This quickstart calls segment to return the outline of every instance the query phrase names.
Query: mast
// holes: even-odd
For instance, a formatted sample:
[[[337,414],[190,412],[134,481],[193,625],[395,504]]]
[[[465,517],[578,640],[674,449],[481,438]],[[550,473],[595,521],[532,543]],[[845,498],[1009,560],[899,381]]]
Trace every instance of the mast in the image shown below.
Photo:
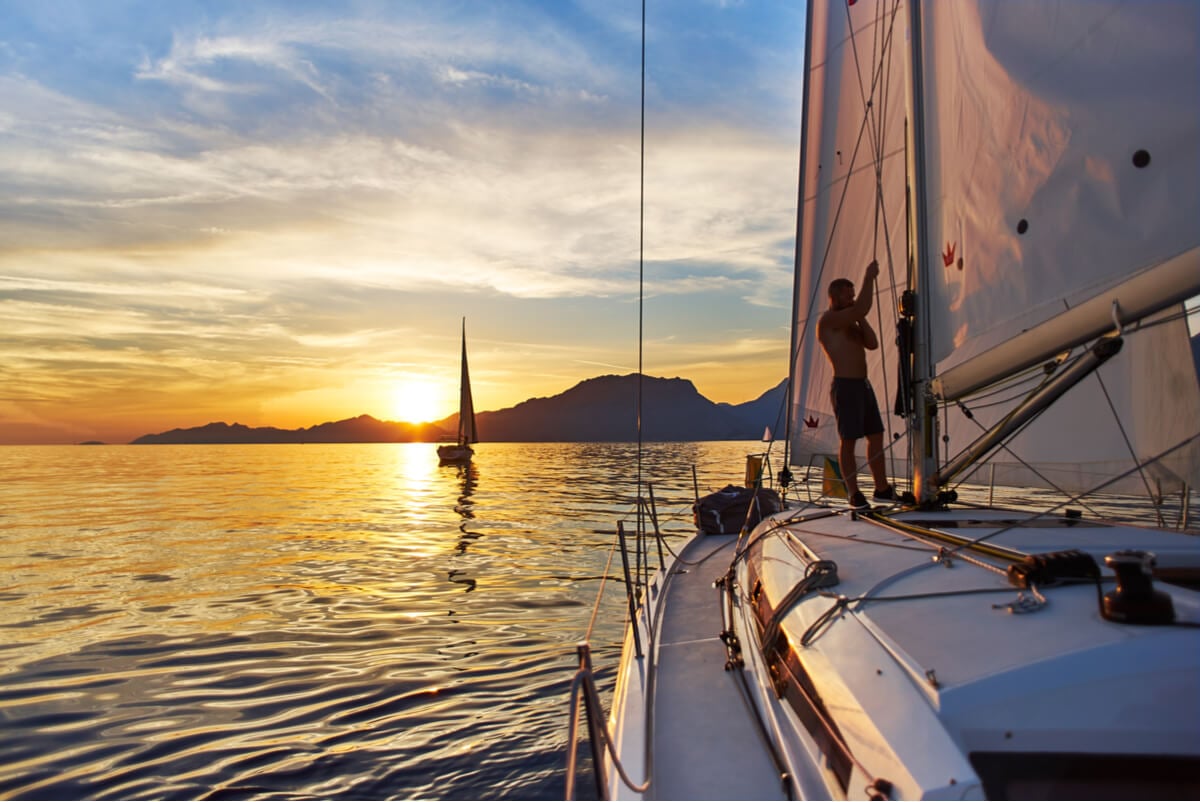
[[[909,173],[914,199],[910,224],[909,284],[914,303],[914,355],[911,410],[909,423],[912,454],[913,488],[918,504],[924,506],[933,504],[937,497],[936,475],[938,466],[936,406],[930,389],[934,370],[931,353],[930,297],[927,291],[929,262],[928,244],[927,203],[925,181],[925,125],[923,91],[923,38],[920,0],[909,0],[909,41],[911,137]]]

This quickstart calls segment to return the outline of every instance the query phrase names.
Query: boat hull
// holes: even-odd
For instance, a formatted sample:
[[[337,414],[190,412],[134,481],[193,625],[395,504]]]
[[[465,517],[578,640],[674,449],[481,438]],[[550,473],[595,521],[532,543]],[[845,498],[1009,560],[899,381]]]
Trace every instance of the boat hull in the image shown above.
[[[443,464],[464,464],[470,462],[474,453],[472,447],[465,445],[448,445],[444,446],[439,446],[437,450],[439,461]]]

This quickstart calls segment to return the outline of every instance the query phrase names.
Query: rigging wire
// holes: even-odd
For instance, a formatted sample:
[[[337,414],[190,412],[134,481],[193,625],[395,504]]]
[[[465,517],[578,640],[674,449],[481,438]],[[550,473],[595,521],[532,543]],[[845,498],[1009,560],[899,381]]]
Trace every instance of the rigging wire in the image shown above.
[[[1139,474],[1147,497],[1151,500],[1158,526],[1165,526],[1162,501],[1154,492],[1144,468],[1156,460],[1141,463],[1125,426],[1102,376],[1097,372],[1096,377],[1109,408],[1111,417],[1123,439],[1134,468],[1119,478],[1125,478],[1135,471]],[[984,404],[972,403],[970,409],[976,411],[1010,404],[1038,389],[1021,387],[1030,383],[1044,366],[1034,366],[992,387],[989,392],[974,396],[977,400],[1016,390],[1012,395]],[[1065,496],[1071,496],[1069,492],[1050,479],[1011,449],[1008,444],[1033,423],[1033,418],[997,446],[1007,453],[1048,487]],[[1187,318],[1186,308],[1148,321],[1140,321],[1125,330],[1125,336]],[[955,483],[955,487],[962,485],[993,459],[993,454],[979,461]],[[1080,353],[1059,363],[1055,369],[1071,364],[1086,355],[1088,349],[1083,349]],[[1093,514],[1097,514],[1083,499],[1091,493],[1082,493],[1074,499]],[[985,426],[973,417],[968,410],[966,415],[979,429],[987,430]],[[1051,375],[1048,371],[1041,384],[1048,382]],[[947,409],[951,402],[945,402],[942,408]]]
[[[1036,515],[1021,522],[1021,526],[1043,518],[1070,504],[1081,503],[1081,499],[1100,492],[1107,487],[1120,481],[1147,466],[1156,463],[1177,451],[1195,442],[1200,441],[1200,430],[1196,433],[1172,446],[1149,459],[1140,463],[1118,475],[1107,479],[1103,482],[1079,494],[1051,507]],[[1018,526],[1018,524],[1011,524],[960,546],[951,553],[955,553],[981,543]]]
[[[1007,453],[1050,488],[1065,496],[1070,496],[1069,492],[1055,483],[1035,467],[1012,450],[1008,444],[1033,423],[1036,417],[1028,421],[1003,441],[997,444],[997,448]],[[954,485],[956,489],[962,485],[991,460],[995,452],[974,463]],[[949,425],[948,410],[950,405],[943,405],[945,438],[949,439]],[[986,432],[989,429],[966,410],[966,417],[980,429]],[[1052,377],[1048,373],[1038,386],[1030,390],[1026,395],[1031,394],[1050,381]],[[1098,514],[1082,499],[1078,502],[1094,515]],[[1019,408],[1013,408],[997,425],[1001,425],[1003,421],[1017,412]],[[1085,351],[1075,357],[1073,361],[1080,359],[1087,353]],[[970,448],[969,444],[959,452],[959,456]]]
[[[1113,419],[1117,426],[1131,458],[1138,470],[1138,474],[1142,481],[1148,497],[1154,500],[1155,496],[1150,486],[1149,480],[1144,469],[1139,463],[1138,457],[1124,425],[1100,373],[1097,371],[1094,375],[1099,383],[1105,398],[1113,415]],[[1156,502],[1153,505],[1159,527],[1164,527],[1165,523],[1160,504]]]
[[[785,399],[788,412],[785,416],[784,466],[781,476],[790,480],[791,450],[793,438],[792,425],[794,416],[790,412],[798,388],[797,362],[807,327],[807,320],[800,326],[801,303],[799,282],[794,282],[792,296],[791,324],[792,330],[789,340],[789,357]],[[808,139],[808,127],[801,124],[800,137],[793,271],[793,276],[798,275],[801,266],[804,229],[804,212]],[[811,82],[814,3],[806,3],[804,46],[804,55],[802,59],[802,108],[809,109],[811,94]],[[812,311],[811,300],[809,306],[802,309],[805,315]]]
[[[644,380],[643,349],[644,335],[644,271],[645,207],[646,84],[646,0],[641,1],[641,58],[639,184],[639,252],[638,313],[638,355],[636,403],[637,455],[636,497],[638,510],[637,515],[636,538],[638,545],[638,560],[646,549],[641,548],[646,529],[642,500],[643,470],[643,438],[642,415]]]
[[[872,39],[872,77],[869,97],[864,88],[856,35],[850,16],[849,5],[845,7],[850,34],[849,39],[858,78],[860,97],[867,118],[874,124],[867,127],[875,176],[875,187],[872,258],[878,262],[881,229],[888,273],[887,291],[877,281],[876,296],[890,295],[893,309],[897,308],[895,265],[883,189],[883,164],[887,117],[885,113],[888,108],[892,71],[887,64],[891,52],[895,22],[898,16],[899,2],[895,2],[885,24],[883,5],[877,6]],[[889,401],[891,396],[886,363],[884,358],[883,391],[885,402]],[[881,336],[884,330],[882,304],[876,304],[876,325]],[[891,416],[886,416],[888,437],[892,438]],[[883,341],[880,340],[881,358]],[[880,108],[875,104],[878,99]]]
[[[610,571],[618,543],[618,539],[615,535],[610,547],[605,567],[600,579],[600,583],[597,595],[583,640],[590,643],[592,639],[594,629],[598,616],[601,604],[606,588],[607,581],[610,576]]]
[[[855,166],[858,162],[858,157],[865,135],[870,133],[870,116],[868,108],[862,119],[842,185],[841,195],[836,206],[829,229],[830,235],[826,241],[819,267],[816,271],[811,284],[806,309],[813,309],[829,260],[833,242],[832,233],[838,230],[850,186],[850,179],[856,171]],[[873,96],[881,71],[872,71],[871,95]],[[800,336],[801,343],[811,329],[806,326]],[[800,215],[803,216],[803,196],[801,196]],[[850,25],[851,41],[853,45],[853,26]],[[858,63],[857,56],[854,60],[857,69]],[[860,88],[862,83],[860,70]]]
[[[833,233],[838,230],[851,182],[865,137],[871,141],[866,148],[872,153],[872,163],[876,178],[876,229],[878,229],[878,207],[882,204],[881,191],[882,161],[887,154],[883,153],[881,120],[875,124],[881,128],[878,136],[871,124],[875,119],[875,99],[881,80],[886,76],[885,84],[890,86],[890,69],[884,69],[884,60],[891,49],[894,29],[900,6],[898,0],[893,5],[889,24],[885,26],[876,22],[884,49],[877,66],[873,62],[869,93],[865,88],[853,25],[846,8],[849,39],[854,55],[853,60],[858,76],[860,95],[864,108],[863,116],[842,184],[841,195],[835,207],[819,268],[815,272],[810,283],[806,309],[813,310],[829,262],[833,241]],[[794,375],[796,359],[813,329],[806,324],[795,339],[790,375]],[[886,234],[886,213],[884,217],[885,243],[893,301],[896,285],[890,238]],[[803,220],[804,188],[802,185],[798,206],[798,220]],[[796,264],[798,270],[802,257],[802,243],[798,236]],[[884,374],[884,395],[886,400],[890,394],[885,367]],[[798,317],[799,300],[797,296],[794,317]],[[881,310],[877,310],[877,317],[881,315]]]
[[[993,400],[986,403],[979,403],[973,399],[969,407],[970,410],[981,410],[1005,406],[1024,398],[1037,388],[1034,384],[1040,384],[1045,380],[1035,374],[1042,368],[1035,368],[1028,371],[1019,379],[1000,385],[996,385],[994,390],[988,393],[970,397],[974,399],[994,398],[1002,393],[1009,393],[1006,397]],[[944,408],[949,408],[966,405],[960,401],[941,401],[938,405]]]
[[[645,211],[646,23],[646,0],[641,1],[641,59],[639,183],[638,330],[638,357],[635,410],[637,443],[636,456],[636,497],[637,524],[635,534],[638,565],[634,569],[634,576],[640,576],[643,556],[649,549],[644,548],[645,526],[645,513],[642,493],[644,448],[642,422],[644,363],[643,359],[644,323],[644,257]],[[566,799],[573,799],[578,700],[581,693],[590,694],[589,706],[602,711],[589,664],[580,668],[572,682],[570,714],[570,738]],[[592,722],[592,728],[598,727],[601,740],[600,753],[607,752],[622,781],[637,793],[643,793],[649,789],[651,778],[639,785],[629,778],[615,750],[613,740],[606,721]],[[619,529],[611,547],[585,637],[585,645],[590,642],[620,536]],[[630,626],[638,627],[637,620],[630,620]],[[602,759],[602,753],[593,757],[598,761]],[[648,566],[648,555],[644,559]]]
[[[876,149],[877,176],[876,181],[876,241],[880,227],[878,218],[882,215],[882,232],[889,280],[886,289],[877,282],[876,289],[879,296],[890,295],[891,309],[899,310],[899,300],[896,290],[898,285],[886,206],[883,201],[883,168],[885,133],[886,110],[890,101],[892,69],[886,69],[882,91],[882,109],[875,111],[879,126]],[[899,5],[898,0],[893,6],[891,22],[887,26],[885,33],[882,21],[876,22],[882,54],[878,60],[879,69],[883,68],[887,55],[891,51],[895,20],[898,15]],[[883,372],[884,404],[890,404],[892,395],[888,375],[887,362],[885,358]],[[882,336],[883,330],[883,319],[882,304],[876,304],[877,325]],[[885,415],[888,439],[892,440],[895,436],[890,415]],[[894,457],[890,475],[896,475]],[[898,386],[896,391],[903,391]]]

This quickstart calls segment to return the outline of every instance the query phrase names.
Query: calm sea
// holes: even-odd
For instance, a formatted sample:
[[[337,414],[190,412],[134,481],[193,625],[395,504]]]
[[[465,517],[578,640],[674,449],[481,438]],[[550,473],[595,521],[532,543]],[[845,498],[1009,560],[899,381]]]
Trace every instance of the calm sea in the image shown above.
[[[561,798],[564,792],[568,699],[577,642],[585,636],[619,517],[629,521],[636,491],[636,448],[626,444],[481,444],[472,468],[438,467],[434,446],[426,444],[0,447],[0,799],[130,798]],[[762,450],[760,443],[648,444],[642,470],[652,479],[664,530],[688,533],[695,464],[701,493],[741,481],[746,453]],[[610,691],[620,644],[624,599],[610,582],[592,640],[603,687]]]

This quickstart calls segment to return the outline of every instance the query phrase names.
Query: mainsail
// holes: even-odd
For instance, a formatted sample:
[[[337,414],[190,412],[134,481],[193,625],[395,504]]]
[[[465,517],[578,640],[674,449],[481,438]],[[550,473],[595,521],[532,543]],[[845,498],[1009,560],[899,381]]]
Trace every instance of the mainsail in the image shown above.
[[[1044,361],[1070,362],[1088,339],[1120,327],[1125,341],[1120,353],[1068,392],[995,453],[983,481],[1066,490],[1162,491],[1200,485],[1200,384],[1183,301],[1200,291],[1200,6],[1184,1],[1030,3],[994,0],[906,3],[860,0],[814,10],[811,21],[797,267],[805,278],[797,304],[792,436],[793,463],[808,464],[813,454],[837,453],[826,366],[813,330],[829,279],[842,276],[858,282],[868,261],[879,259],[883,289],[871,317],[884,346],[870,360],[871,382],[887,407],[897,390],[894,302],[902,288],[916,285],[934,400],[940,402],[940,437],[929,441],[943,460],[961,451],[1045,379]],[[968,370],[984,383],[964,398],[951,389]],[[906,212],[922,220],[925,242],[906,240]],[[919,158],[906,158],[906,138],[915,129],[924,132]],[[911,64],[914,10],[919,48]],[[927,255],[909,271],[909,252]]]
[[[468,365],[465,335],[465,318],[463,324],[461,363],[459,416],[458,425],[458,444],[468,445],[478,442],[475,417]]]

